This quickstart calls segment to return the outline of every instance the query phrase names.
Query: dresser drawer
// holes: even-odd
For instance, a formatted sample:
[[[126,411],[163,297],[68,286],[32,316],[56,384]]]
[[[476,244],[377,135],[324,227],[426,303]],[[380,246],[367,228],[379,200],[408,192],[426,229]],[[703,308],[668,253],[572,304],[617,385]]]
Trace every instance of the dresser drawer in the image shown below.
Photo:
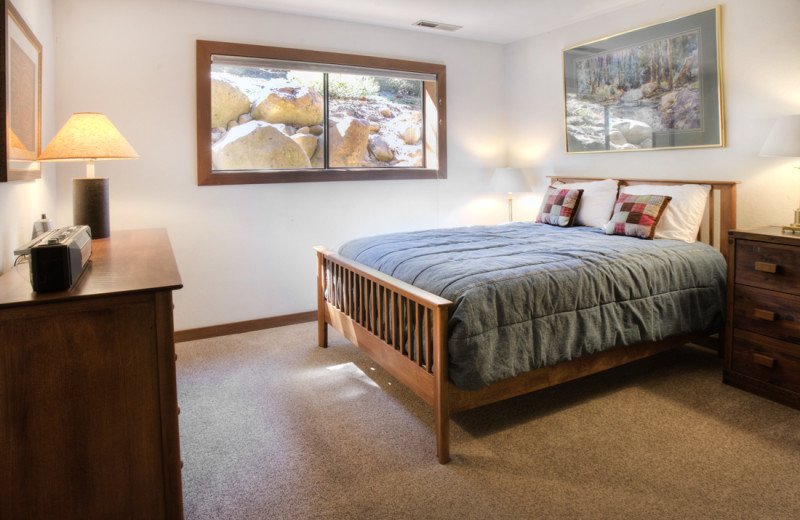
[[[736,284],[734,288],[734,294],[733,327],[750,331],[795,343],[800,344],[800,296],[761,289],[740,284]]]
[[[731,368],[733,372],[743,374],[782,389],[796,393],[800,393],[800,347],[776,339],[746,331],[734,329]]]
[[[800,251],[795,247],[748,240],[736,240],[735,283],[775,290],[800,295]]]

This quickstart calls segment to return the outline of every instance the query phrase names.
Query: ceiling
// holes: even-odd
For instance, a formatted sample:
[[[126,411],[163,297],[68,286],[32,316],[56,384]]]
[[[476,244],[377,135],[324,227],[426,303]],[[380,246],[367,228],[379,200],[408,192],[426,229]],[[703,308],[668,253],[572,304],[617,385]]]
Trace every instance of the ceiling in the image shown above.
[[[277,12],[364,23],[407,30],[426,32],[482,41],[505,44],[563,27],[594,17],[641,3],[646,0],[195,0],[223,5],[247,7]],[[455,32],[413,26],[420,19],[463,27]]]

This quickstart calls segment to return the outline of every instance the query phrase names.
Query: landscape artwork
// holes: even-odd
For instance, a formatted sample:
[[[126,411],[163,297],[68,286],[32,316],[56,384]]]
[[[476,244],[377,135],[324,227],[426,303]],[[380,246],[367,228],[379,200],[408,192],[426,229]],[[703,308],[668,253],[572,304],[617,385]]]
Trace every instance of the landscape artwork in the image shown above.
[[[566,136],[567,153],[647,150],[724,145],[718,50],[718,8],[706,11],[586,44],[564,51]]]

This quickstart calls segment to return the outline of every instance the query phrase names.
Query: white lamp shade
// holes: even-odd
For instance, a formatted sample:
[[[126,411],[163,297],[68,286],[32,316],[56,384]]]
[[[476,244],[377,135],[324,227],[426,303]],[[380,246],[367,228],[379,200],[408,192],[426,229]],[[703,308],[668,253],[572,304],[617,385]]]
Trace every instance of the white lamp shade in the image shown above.
[[[37,159],[44,161],[95,160],[125,159],[138,158],[137,153],[105,115],[96,113],[77,113],[72,115]]]
[[[787,115],[778,118],[768,136],[759,154],[763,156],[786,157],[800,157],[800,115]]]
[[[497,168],[494,172],[491,181],[491,186],[494,191],[507,193],[528,191],[529,187],[518,168]]]

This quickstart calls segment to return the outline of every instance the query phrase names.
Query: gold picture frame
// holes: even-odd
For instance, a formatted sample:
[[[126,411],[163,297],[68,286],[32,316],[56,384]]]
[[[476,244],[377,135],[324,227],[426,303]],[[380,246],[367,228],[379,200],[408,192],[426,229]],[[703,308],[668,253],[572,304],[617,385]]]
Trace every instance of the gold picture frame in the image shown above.
[[[719,147],[725,146],[720,27],[720,6],[708,9],[565,49],[563,55],[566,150],[567,154]]]
[[[6,125],[2,125],[2,138],[6,145],[2,148],[4,156],[3,165],[0,169],[0,182],[37,179],[41,177],[41,168],[37,158],[41,151],[42,46],[19,12],[9,0],[4,0],[6,13],[3,19],[3,40],[2,66],[5,73],[5,80],[1,87],[5,104]]]

